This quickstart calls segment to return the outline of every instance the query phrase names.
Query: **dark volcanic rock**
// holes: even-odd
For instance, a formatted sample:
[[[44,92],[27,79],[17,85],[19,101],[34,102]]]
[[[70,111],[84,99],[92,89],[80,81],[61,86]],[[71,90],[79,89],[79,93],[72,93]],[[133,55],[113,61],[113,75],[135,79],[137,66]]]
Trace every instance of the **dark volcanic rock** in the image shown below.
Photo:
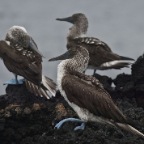
[[[136,82],[140,83],[142,81],[143,84],[144,80],[144,54],[141,56],[140,56],[132,66],[132,77],[134,82]]]
[[[144,54],[138,58],[136,62],[132,65],[132,79],[134,83],[135,95],[136,100],[138,105],[144,108]]]
[[[132,76],[127,74],[122,73],[124,74],[119,74],[113,81],[115,85],[115,89],[114,94],[115,94],[117,95],[112,97],[122,98],[124,97],[133,98],[135,97],[134,82],[132,80]]]
[[[134,85],[132,79],[131,75],[125,74],[124,73],[119,75],[113,80],[113,81],[116,87],[115,90],[119,91],[123,91],[124,93],[124,91],[128,91],[133,88]]]
[[[27,91],[24,85],[18,86],[8,86],[6,90],[7,94],[0,97],[0,143],[3,144],[63,144],[89,144],[87,143],[93,144],[97,143],[98,144],[119,144],[124,143],[143,144],[144,142],[143,140],[129,133],[120,131],[119,129],[112,127],[108,125],[103,125],[96,123],[87,123],[86,129],[83,131],[73,131],[74,127],[79,123],[67,123],[59,130],[54,129],[54,125],[60,120],[66,117],[76,117],[76,115],[60,95],[61,94],[57,94],[57,97],[52,100],[46,100],[45,98],[37,97],[33,95]],[[118,105],[128,117],[134,120],[139,124],[144,125],[144,109],[137,107],[135,100],[133,98],[132,100],[124,98],[125,99],[117,99],[116,102]],[[144,131],[140,126],[138,130]]]
[[[96,77],[103,85],[105,89],[109,91],[113,91],[113,87],[112,89],[111,85],[113,81],[110,77],[106,76],[102,76],[98,74],[95,74],[94,77]]]

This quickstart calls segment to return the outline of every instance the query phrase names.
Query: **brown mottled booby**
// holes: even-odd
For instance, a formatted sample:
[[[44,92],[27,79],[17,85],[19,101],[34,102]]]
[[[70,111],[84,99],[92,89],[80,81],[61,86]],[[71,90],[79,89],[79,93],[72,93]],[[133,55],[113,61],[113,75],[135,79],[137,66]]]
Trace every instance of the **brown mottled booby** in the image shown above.
[[[100,70],[115,69],[120,69],[124,67],[129,67],[127,66],[133,63],[131,62],[135,60],[134,59],[127,57],[121,56],[113,52],[109,46],[104,42],[96,38],[92,37],[87,37],[85,36],[87,32],[88,28],[88,20],[86,16],[84,14],[80,13],[76,13],[69,17],[65,18],[57,18],[56,20],[69,22],[73,24],[73,25],[69,30],[69,32],[67,38],[67,47],[68,49],[73,47],[74,43],[76,46],[77,44],[83,46],[89,51],[90,57],[88,68],[90,69],[94,69],[94,74],[96,70]]]
[[[24,77],[24,79],[26,86],[28,90],[36,95],[41,96],[43,96],[49,99],[53,96],[55,96],[56,90],[56,84],[51,79],[47,77],[42,75],[42,55],[38,49],[37,45],[33,39],[28,33],[24,27],[18,26],[12,26],[8,31],[6,35],[5,40],[1,40],[0,43],[0,56],[3,60],[4,63],[8,70],[16,75],[16,79],[13,79],[13,80],[6,83],[7,84],[22,84],[22,80],[19,81],[17,78],[17,75]]]
[[[58,65],[57,74],[57,87],[61,94],[64,98],[77,114],[78,115],[80,119],[71,118],[65,119],[59,122],[55,127],[55,128],[60,129],[64,122],[71,121],[81,122],[83,123],[79,126],[74,129],[76,130],[81,129],[84,129],[85,125],[85,122],[89,121],[112,125],[135,134],[144,138],[144,134],[143,134],[139,131],[130,125],[128,120],[123,114],[117,106],[116,106],[108,92],[104,89],[102,84],[94,77],[90,76],[84,74],[83,71],[87,68],[89,60],[89,54],[87,50],[82,46],[77,46],[79,45],[75,46],[73,47],[75,48],[70,49],[64,54],[55,58],[50,59],[49,61],[56,60],[64,60]]]

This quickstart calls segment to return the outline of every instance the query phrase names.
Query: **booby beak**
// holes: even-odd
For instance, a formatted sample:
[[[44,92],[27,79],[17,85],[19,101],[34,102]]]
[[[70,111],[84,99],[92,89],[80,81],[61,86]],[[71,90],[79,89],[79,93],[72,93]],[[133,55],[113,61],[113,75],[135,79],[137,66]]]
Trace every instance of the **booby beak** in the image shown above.
[[[48,61],[55,61],[60,60],[64,60],[72,58],[72,56],[68,50],[67,52],[59,56],[49,59]]]
[[[68,22],[73,23],[73,18],[71,17],[67,17],[65,18],[57,18],[56,20],[60,21],[64,21]]]
[[[44,57],[42,53],[38,50],[38,48],[36,44],[32,38],[33,37],[30,37],[29,46],[30,48],[39,54],[43,57]]]

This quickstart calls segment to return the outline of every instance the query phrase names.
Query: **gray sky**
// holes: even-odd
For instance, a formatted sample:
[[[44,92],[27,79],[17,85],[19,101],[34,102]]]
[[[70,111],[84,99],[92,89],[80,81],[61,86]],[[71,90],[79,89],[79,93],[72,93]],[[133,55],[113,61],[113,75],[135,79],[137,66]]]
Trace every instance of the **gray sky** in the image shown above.
[[[66,38],[68,30],[71,24],[64,22],[59,22],[55,20],[58,17],[65,17],[70,16],[75,13],[80,12],[84,13],[88,17],[89,23],[88,36],[96,37],[107,43],[111,48],[115,52],[121,55],[131,57],[135,59],[139,56],[143,54],[144,44],[144,1],[142,0],[88,0],[40,0],[22,0],[24,1],[16,0],[0,0],[0,35],[1,39],[4,39],[6,33],[9,28],[14,25],[20,25],[26,28],[30,35],[32,35],[40,50],[48,59],[59,54],[61,54],[66,51]],[[57,66],[59,62],[55,62],[51,63],[45,59],[43,63],[43,73],[56,81]],[[5,67],[2,60],[0,62],[0,94],[5,93],[5,86],[2,86],[4,82],[14,77]],[[124,73],[130,73],[130,69],[125,68],[121,70],[116,70],[100,71],[97,73],[108,75],[114,78],[118,73],[126,72]],[[86,73],[92,74],[91,69]]]

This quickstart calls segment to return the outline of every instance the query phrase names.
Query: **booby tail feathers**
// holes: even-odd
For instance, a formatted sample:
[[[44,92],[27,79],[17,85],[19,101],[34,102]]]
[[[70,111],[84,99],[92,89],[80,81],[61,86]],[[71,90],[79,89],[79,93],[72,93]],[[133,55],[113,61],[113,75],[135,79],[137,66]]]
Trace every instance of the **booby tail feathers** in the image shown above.
[[[45,76],[42,76],[42,84],[40,86],[36,85],[33,83],[27,80],[25,80],[26,86],[29,91],[37,96],[46,97],[48,99],[49,99],[54,96],[55,96],[56,92],[56,85],[54,81],[49,78]]]
[[[120,69],[124,67],[130,67],[128,66],[132,64],[132,62],[124,60],[114,60],[116,61],[112,61],[104,63],[100,66],[100,69],[114,69],[112,68],[116,69]]]
[[[120,56],[121,60],[126,60],[135,61],[133,58],[125,57],[124,56]]]
[[[120,128],[126,131],[133,133],[135,135],[142,137],[144,140],[144,134],[139,131],[133,127],[128,124],[118,123],[115,124],[115,125]]]

